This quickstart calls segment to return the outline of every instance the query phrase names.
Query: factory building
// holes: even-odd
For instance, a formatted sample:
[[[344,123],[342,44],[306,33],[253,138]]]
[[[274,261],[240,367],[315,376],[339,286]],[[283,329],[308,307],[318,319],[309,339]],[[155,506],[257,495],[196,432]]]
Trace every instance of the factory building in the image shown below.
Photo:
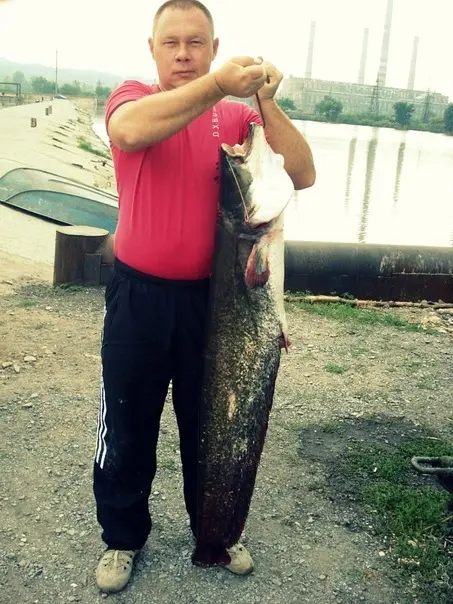
[[[357,83],[324,80],[313,78],[313,63],[315,44],[316,22],[311,22],[305,77],[297,77],[291,76],[283,81],[280,90],[280,96],[289,98],[293,100],[297,108],[307,113],[313,113],[317,104],[328,94],[343,103],[343,111],[349,114],[374,113],[384,116],[394,116],[394,103],[401,101],[415,104],[415,117],[422,118],[428,112],[431,116],[442,117],[449,102],[448,97],[437,92],[415,89],[416,68],[417,62],[419,38],[414,38],[407,88],[398,88],[386,86],[394,0],[388,0],[382,42],[380,60],[375,85],[365,84],[365,76],[368,52],[369,28],[364,29]]]

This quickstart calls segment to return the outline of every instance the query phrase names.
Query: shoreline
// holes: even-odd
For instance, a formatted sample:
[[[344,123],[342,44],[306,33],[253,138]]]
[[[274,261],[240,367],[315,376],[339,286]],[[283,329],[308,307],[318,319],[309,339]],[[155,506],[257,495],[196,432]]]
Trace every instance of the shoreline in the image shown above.
[[[116,184],[110,151],[103,140],[93,129],[95,106],[91,112],[86,103],[55,99],[50,102],[43,102],[0,109],[0,178],[15,168],[27,167],[49,172],[110,193],[116,192]],[[0,283],[37,278],[49,283],[52,279],[56,224],[23,213],[0,204]],[[31,120],[35,116],[37,120],[37,127],[31,127]],[[51,115],[46,115],[45,109],[51,105],[52,111]]]
[[[336,120],[331,121],[324,117],[314,114],[309,114],[299,110],[285,110],[285,112],[290,119],[295,121],[308,122],[323,123],[331,125],[338,125],[361,126],[371,128],[379,128],[393,130],[401,132],[422,132],[432,134],[440,134],[449,137],[453,136],[453,133],[446,132],[442,124],[425,124],[421,122],[414,121],[406,127],[400,126],[396,123],[392,117],[386,116],[376,117],[365,114],[364,116],[349,114],[340,114]]]

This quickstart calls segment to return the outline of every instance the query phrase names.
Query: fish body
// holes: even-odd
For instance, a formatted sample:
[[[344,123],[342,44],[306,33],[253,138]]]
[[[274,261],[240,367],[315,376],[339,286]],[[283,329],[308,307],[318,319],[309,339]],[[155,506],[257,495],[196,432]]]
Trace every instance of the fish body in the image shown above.
[[[195,551],[192,559],[195,564],[209,566],[230,562],[227,549],[239,541],[248,515],[272,406],[282,347],[289,346],[284,307],[284,253],[283,212],[294,192],[293,184],[285,170],[283,156],[274,153],[268,144],[261,126],[252,123],[245,145],[232,147],[224,144],[221,149],[221,182],[220,205],[209,303],[204,378],[202,393],[200,423],[198,514]]]

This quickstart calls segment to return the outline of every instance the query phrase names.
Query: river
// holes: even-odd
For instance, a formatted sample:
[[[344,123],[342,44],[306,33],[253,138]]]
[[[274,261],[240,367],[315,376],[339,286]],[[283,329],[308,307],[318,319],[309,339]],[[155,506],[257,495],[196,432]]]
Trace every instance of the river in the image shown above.
[[[285,237],[294,240],[379,243],[445,246],[453,245],[453,137],[430,133],[327,123],[295,121],[296,126],[304,133],[312,149],[317,170],[317,181],[311,189],[298,192],[285,214]],[[95,119],[94,128],[98,135],[107,140],[102,116],[99,112]]]
[[[453,246],[453,137],[436,134],[359,126],[295,121],[296,126],[302,131],[311,145],[317,170],[317,181],[312,188],[297,193],[285,214],[285,238],[291,240],[402,244],[425,246]],[[0,250],[42,264],[47,272],[53,263],[55,225],[35,219],[0,205]],[[94,116],[93,128],[100,137],[107,141],[102,112]]]

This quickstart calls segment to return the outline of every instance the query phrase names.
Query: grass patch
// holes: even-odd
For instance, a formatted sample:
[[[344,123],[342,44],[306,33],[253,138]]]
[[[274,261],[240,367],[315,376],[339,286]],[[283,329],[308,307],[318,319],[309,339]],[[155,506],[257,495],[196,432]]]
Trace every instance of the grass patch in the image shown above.
[[[337,434],[344,433],[345,431],[345,426],[339,422],[330,422],[323,424],[322,429],[321,431],[325,434]]]
[[[104,158],[110,159],[110,154],[105,151],[97,149],[96,148],[92,146],[92,144],[83,137],[78,137],[78,144],[79,148]]]
[[[406,360],[405,367],[409,370],[416,371],[422,368],[424,366],[423,365],[422,361],[416,360],[408,360],[407,362]]]
[[[165,459],[165,458],[159,461],[159,468],[168,472],[174,473],[180,470],[180,466],[176,460],[172,459]]]
[[[87,288],[81,285],[67,284],[62,284],[52,286],[52,287],[49,291],[55,294],[72,293],[77,293],[85,291]]]
[[[28,299],[23,299],[18,302],[17,306],[23,308],[31,308],[37,306],[38,302],[39,301]]]
[[[428,377],[423,377],[415,384],[417,388],[424,390],[433,390],[437,387],[436,386],[432,378]]]
[[[420,332],[439,335],[437,331],[425,328],[417,323],[413,323],[392,313],[371,309],[358,308],[353,306],[342,304],[337,302],[333,303],[315,303],[300,301],[292,301],[289,298],[288,302],[294,305],[308,313],[343,322],[354,322],[365,325],[385,325],[413,332]]]
[[[447,548],[451,517],[446,510],[450,497],[448,492],[433,484],[431,480],[419,477],[410,464],[411,457],[415,455],[432,456],[453,455],[453,445],[438,439],[416,438],[391,447],[378,446],[368,447],[356,446],[339,459],[337,470],[346,479],[349,486],[353,490],[355,499],[372,518],[373,528],[387,546],[388,554],[405,575],[413,575],[423,594],[431,599],[422,601],[444,604],[451,601],[451,587],[448,579],[453,576],[453,543]]]
[[[341,374],[345,373],[346,369],[346,368],[340,365],[333,363],[326,363],[325,368],[326,371],[330,373]]]
[[[27,285],[23,286],[20,293],[24,296],[24,300],[21,301],[21,303],[28,299],[32,306],[38,304],[37,298],[55,296],[63,296],[69,294],[76,294],[90,291],[88,287],[82,285],[72,284],[63,284],[56,285],[40,284]],[[35,299],[27,298],[29,296]]]

